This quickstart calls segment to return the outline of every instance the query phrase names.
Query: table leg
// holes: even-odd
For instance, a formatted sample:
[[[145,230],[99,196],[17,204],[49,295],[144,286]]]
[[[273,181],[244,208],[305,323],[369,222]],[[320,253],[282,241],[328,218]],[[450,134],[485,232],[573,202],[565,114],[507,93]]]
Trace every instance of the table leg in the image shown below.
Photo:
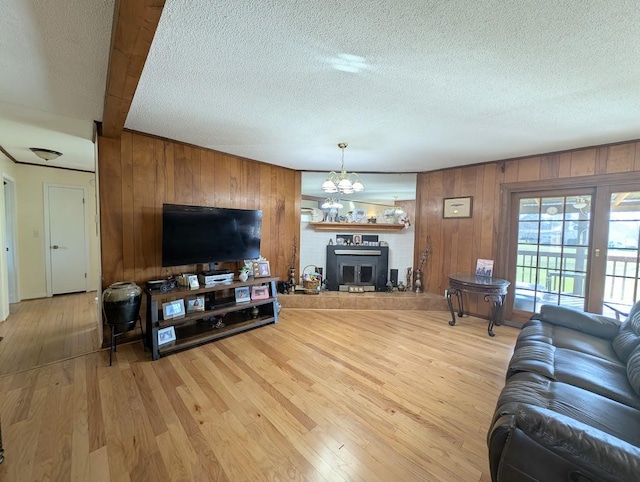
[[[449,321],[449,325],[454,326],[456,322],[455,313],[451,297],[454,295],[458,296],[458,300],[459,298],[459,293],[457,289],[453,288],[449,288],[446,292],[446,296],[451,315],[452,319]]]
[[[463,294],[462,290],[457,290],[457,294],[456,292],[457,297],[459,310],[458,311],[458,316],[463,318],[464,312],[463,298]]]
[[[493,302],[493,307],[488,326],[488,334],[492,337],[496,335],[493,330],[493,325],[498,326],[501,324],[501,320],[503,308],[503,304],[505,296],[503,295],[486,295],[484,301]]]

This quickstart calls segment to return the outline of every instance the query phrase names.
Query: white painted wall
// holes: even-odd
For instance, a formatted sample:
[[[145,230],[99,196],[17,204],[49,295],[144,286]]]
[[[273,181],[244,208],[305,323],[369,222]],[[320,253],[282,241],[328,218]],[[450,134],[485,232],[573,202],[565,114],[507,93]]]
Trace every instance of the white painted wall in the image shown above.
[[[19,260],[20,292],[22,299],[46,297],[47,293],[46,287],[44,202],[43,183],[84,186],[87,190],[89,251],[88,282],[89,291],[98,290],[100,268],[99,259],[99,240],[97,226],[97,215],[94,173],[65,170],[20,164],[15,166],[17,187]]]
[[[407,228],[399,231],[374,231],[360,232],[355,227],[353,231],[318,232],[308,223],[311,219],[309,212],[303,210],[301,218],[300,247],[299,265],[296,274],[299,280],[306,266],[312,265],[326,269],[326,247],[331,239],[336,245],[336,234],[364,234],[378,235],[380,241],[386,241],[389,246],[389,270],[398,268],[398,279],[406,283],[407,268],[413,267],[413,258],[415,231],[413,224]],[[367,217],[374,216],[392,206],[385,206],[376,204],[357,202],[347,202],[342,199],[344,207],[340,211],[339,215],[346,215],[349,210],[364,209],[367,213]],[[301,208],[317,208],[317,202],[309,200],[302,200]]]
[[[5,230],[5,210],[4,189],[0,189],[0,253],[3,255],[0,255],[0,321],[4,321],[9,316],[9,303],[8,280],[5,251],[6,253],[5,239],[6,235]],[[0,151],[0,180],[4,173],[14,179],[17,177],[16,172],[16,165],[3,154]]]
[[[348,231],[332,232],[316,232],[314,228],[310,226],[308,221],[303,220],[301,224],[300,241],[300,262],[297,274],[298,279],[306,266],[313,265],[326,269],[326,247],[331,239],[336,245],[336,234],[348,234],[361,233],[356,229],[352,232]],[[413,257],[415,230],[412,224],[409,228],[398,231],[367,232],[363,234],[374,234],[379,236],[379,241],[386,241],[389,246],[389,269],[398,269],[398,279],[406,283],[407,268],[413,267]]]

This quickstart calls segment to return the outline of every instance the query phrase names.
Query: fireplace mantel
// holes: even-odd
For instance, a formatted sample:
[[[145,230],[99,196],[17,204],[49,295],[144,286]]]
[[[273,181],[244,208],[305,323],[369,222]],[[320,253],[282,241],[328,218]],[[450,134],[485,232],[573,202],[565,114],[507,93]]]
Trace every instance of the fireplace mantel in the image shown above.
[[[381,232],[382,231],[398,231],[406,227],[402,224],[372,223],[342,223],[320,222],[309,222],[309,225],[313,227],[317,231],[348,231],[352,232],[375,231]]]

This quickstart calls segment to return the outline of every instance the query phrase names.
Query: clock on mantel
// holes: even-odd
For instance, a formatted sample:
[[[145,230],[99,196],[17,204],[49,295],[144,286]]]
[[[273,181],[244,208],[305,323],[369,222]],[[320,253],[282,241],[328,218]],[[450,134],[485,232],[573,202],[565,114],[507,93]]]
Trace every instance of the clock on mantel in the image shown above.
[[[313,227],[317,231],[355,231],[359,232],[366,231],[375,231],[379,232],[384,231],[398,231],[406,227],[402,224],[378,223],[343,223],[321,222],[309,222],[309,225]]]

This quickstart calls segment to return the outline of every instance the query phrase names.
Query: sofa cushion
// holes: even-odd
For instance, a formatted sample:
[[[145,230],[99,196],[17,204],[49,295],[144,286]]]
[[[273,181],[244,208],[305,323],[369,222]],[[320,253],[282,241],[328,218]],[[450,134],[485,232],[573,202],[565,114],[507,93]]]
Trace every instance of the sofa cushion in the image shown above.
[[[640,410],[640,400],[630,385],[627,373],[627,366],[617,360],[613,361],[569,349],[561,348],[542,342],[532,342],[517,346],[508,367],[507,376],[508,380],[517,373],[526,372],[534,373],[555,381],[566,383]]]
[[[633,351],[633,352],[629,358],[627,365],[627,375],[630,383],[633,389],[640,398],[640,346]]]
[[[627,362],[631,354],[636,347],[640,346],[640,303],[635,304],[626,320],[621,327],[619,332],[613,340],[613,347],[618,356],[623,362]]]
[[[614,350],[610,339],[602,338],[589,334],[562,326],[543,322],[539,320],[531,320],[524,325],[518,337],[516,347],[528,344],[532,341],[539,342],[543,342],[561,348],[569,349],[606,359],[615,362],[620,362],[619,358]]]
[[[597,394],[566,383],[554,381],[534,373],[518,373],[508,380],[498,399],[497,408],[494,417],[494,422],[502,416],[510,414],[516,415],[523,404],[545,408],[593,427],[636,446],[640,446],[640,410],[618,402]]]
[[[612,318],[597,314],[585,312],[571,307],[554,305],[542,305],[539,313],[534,314],[531,319],[543,321],[555,325],[561,326],[602,338],[611,340],[618,334],[620,326],[620,322]]]

